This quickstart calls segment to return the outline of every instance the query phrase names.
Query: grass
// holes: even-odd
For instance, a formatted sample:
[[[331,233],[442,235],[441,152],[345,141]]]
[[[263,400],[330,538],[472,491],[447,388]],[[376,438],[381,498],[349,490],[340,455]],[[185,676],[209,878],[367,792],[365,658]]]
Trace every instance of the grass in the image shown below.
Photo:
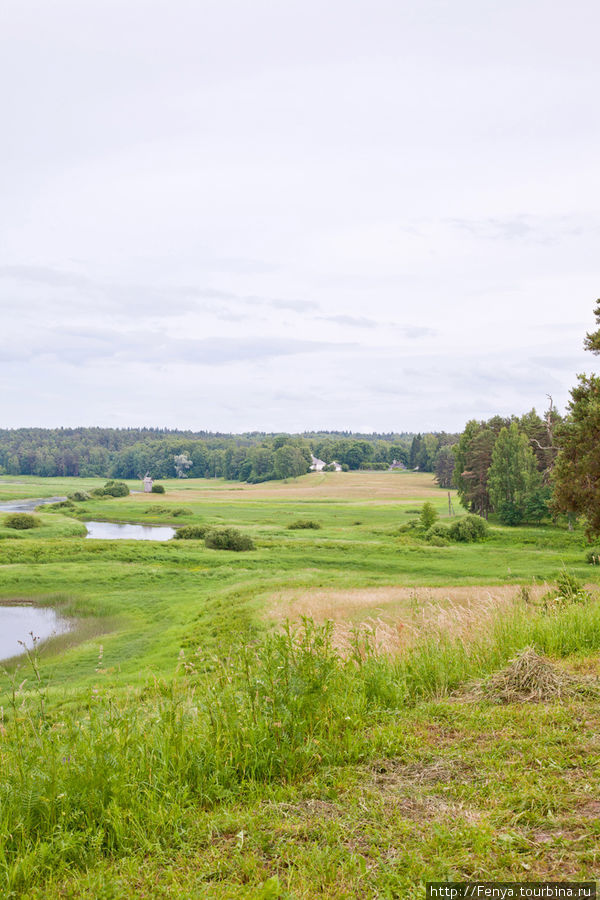
[[[598,751],[592,739],[600,717],[598,700],[567,696],[560,702],[500,706],[463,700],[455,693],[476,679],[491,678],[529,645],[577,678],[597,674],[600,656],[600,605],[595,599],[545,610],[538,598],[564,565],[584,581],[596,574],[585,562],[584,535],[550,526],[513,529],[494,527],[484,543],[433,547],[397,530],[429,499],[443,516],[448,498],[426,474],[328,473],[271,486],[165,482],[167,494],[87,502],[40,514],[42,526],[16,540],[0,538],[0,598],[52,603],[80,617],[80,628],[42,649],[38,663],[13,662],[1,683],[0,798],[0,890],[8,897],[423,897],[425,880],[476,878],[504,880],[592,876],[598,860],[594,799],[598,794]],[[253,539],[257,550],[235,553],[206,549],[201,541],[150,542],[81,540],[83,518],[239,529]],[[374,652],[379,619],[387,628],[404,623],[408,635],[389,656]],[[95,485],[62,479],[60,487],[25,479],[29,496],[52,496]],[[287,615],[311,614],[304,628],[281,629]],[[297,520],[319,522],[321,529],[286,527]],[[11,480],[0,480],[0,496],[20,488]]]

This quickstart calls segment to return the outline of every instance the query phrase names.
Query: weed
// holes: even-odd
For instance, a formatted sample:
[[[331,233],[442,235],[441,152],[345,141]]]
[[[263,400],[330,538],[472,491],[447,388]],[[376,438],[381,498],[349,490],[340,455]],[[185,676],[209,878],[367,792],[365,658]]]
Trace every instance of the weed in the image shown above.
[[[322,528],[321,524],[315,520],[307,519],[299,519],[287,525],[288,530],[295,530],[308,529],[317,530]]]

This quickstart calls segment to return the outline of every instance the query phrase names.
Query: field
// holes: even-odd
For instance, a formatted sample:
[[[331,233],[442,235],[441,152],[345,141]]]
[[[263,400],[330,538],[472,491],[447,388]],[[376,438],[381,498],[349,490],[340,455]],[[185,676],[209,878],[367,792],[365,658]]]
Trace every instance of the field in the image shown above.
[[[530,644],[587,686],[600,671],[600,606],[593,597],[595,569],[586,564],[583,532],[549,524],[533,528],[492,527],[485,542],[436,546],[402,526],[418,516],[424,500],[448,517],[448,498],[428,474],[313,473],[286,483],[243,485],[215,480],[164,481],[166,493],[94,500],[40,513],[41,527],[17,533],[0,525],[0,601],[23,599],[54,605],[76,622],[71,634],[47,642],[37,659],[8,663],[2,689],[0,890],[8,897],[283,897],[423,897],[426,880],[521,880],[593,878],[598,866],[600,703],[592,690],[542,702],[500,704],[470,697],[465,686],[499,669]],[[83,520],[236,527],[253,538],[256,550],[238,553],[206,549],[203,540],[159,542],[83,540]],[[0,499],[60,496],[104,483],[90,479],[42,479],[0,478]],[[592,599],[546,608],[542,600],[563,568],[590,588]],[[320,527],[288,528],[301,519]],[[288,619],[305,627],[285,632]]]

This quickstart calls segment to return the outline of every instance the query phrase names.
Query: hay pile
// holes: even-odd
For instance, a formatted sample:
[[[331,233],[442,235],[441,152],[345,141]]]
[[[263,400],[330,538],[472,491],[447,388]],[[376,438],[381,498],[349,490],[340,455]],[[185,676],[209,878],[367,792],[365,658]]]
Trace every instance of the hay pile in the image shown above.
[[[507,667],[470,686],[463,697],[474,701],[481,700],[502,703],[541,702],[566,699],[581,696],[600,696],[600,685],[596,678],[578,678],[556,666],[546,658],[537,654],[532,647],[528,647],[511,660]]]

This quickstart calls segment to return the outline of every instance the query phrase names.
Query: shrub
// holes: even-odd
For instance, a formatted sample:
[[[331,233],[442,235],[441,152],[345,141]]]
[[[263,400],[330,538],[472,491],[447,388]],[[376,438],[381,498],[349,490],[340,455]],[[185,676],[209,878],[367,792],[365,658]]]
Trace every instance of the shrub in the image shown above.
[[[75,506],[72,500],[68,499],[63,501],[59,501],[52,504],[44,504],[43,508],[47,510],[57,510],[67,508],[74,508]],[[39,509],[39,507],[36,508]]]
[[[503,500],[498,504],[497,511],[498,517],[501,524],[509,526],[515,526],[520,524],[523,520],[524,516],[524,512],[521,506],[520,506],[513,501]]]
[[[425,502],[420,511],[420,524],[426,532],[435,523],[438,518],[438,514],[431,502]]]
[[[79,502],[83,502],[91,499],[90,493],[81,490],[77,490],[68,495],[68,499],[72,501]]]
[[[600,548],[596,547],[589,550],[586,554],[586,563],[594,565],[600,565]]]
[[[243,551],[255,549],[252,539],[248,536],[233,528],[212,529],[206,534],[205,543],[207,548],[237,551]]]
[[[576,603],[585,603],[591,599],[590,594],[576,576],[569,572],[566,568],[562,568],[557,576],[556,582],[556,588],[547,592],[544,597],[544,607],[546,611],[552,611],[556,609]]]
[[[418,530],[420,527],[420,521],[417,519],[411,519],[398,527],[397,532],[400,534],[411,532]]]
[[[6,516],[3,523],[5,527],[22,530],[32,529],[41,525],[40,519],[28,513],[13,513],[7,516]]]
[[[152,493],[164,494],[165,493],[165,489],[163,485],[156,483],[158,484],[153,484],[151,490]]]
[[[172,508],[169,513],[174,517],[188,516],[192,515],[192,511],[182,507],[177,508]]]
[[[182,526],[177,529],[174,535],[174,539],[191,539],[193,540],[205,538],[209,530],[208,526],[197,524],[199,525],[189,524],[191,525]]]
[[[488,526],[486,521],[482,517],[475,515],[469,514],[464,517],[456,520],[449,528],[449,535],[452,540],[459,542],[477,542],[483,540],[486,536],[488,532]]]
[[[436,546],[444,546],[450,543],[450,532],[448,526],[440,522],[435,522],[428,530],[425,538]]]
[[[315,520],[305,519],[299,519],[289,524],[287,527],[289,530],[306,529],[321,529],[321,524]]]
[[[109,495],[113,497],[121,497],[128,496],[130,492],[128,487],[123,481],[117,481],[111,480],[106,482],[102,490],[105,495]]]

